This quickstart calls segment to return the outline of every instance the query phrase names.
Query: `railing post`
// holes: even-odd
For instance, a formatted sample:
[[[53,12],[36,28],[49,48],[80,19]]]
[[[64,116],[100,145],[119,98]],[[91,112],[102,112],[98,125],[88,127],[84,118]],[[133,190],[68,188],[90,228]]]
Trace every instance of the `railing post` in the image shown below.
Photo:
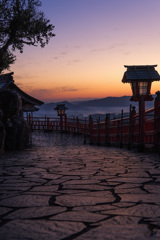
[[[110,123],[110,114],[106,114],[105,123],[105,145],[109,147],[110,145],[110,135],[109,137],[110,133],[109,131]]]
[[[160,91],[157,91],[156,93],[157,95],[155,99],[154,106],[154,136],[155,134],[154,139],[154,143],[155,151],[156,151],[160,153]]]
[[[60,115],[60,132],[63,132],[63,117],[64,116]]]
[[[145,105],[144,96],[141,96],[139,100],[139,144],[138,148],[139,152],[143,152],[145,148]]]
[[[33,119],[30,113],[29,112],[29,117],[27,114],[28,119],[28,123],[29,123],[30,130],[33,130],[33,123],[32,125]]]
[[[75,132],[75,130],[76,126],[75,128],[76,120],[74,116],[73,119],[73,130],[72,130],[74,134]]]
[[[136,115],[136,111],[135,108],[137,107],[130,105],[129,120],[129,133],[128,146],[128,150],[130,150],[132,146],[133,140],[133,132],[134,120],[134,116]]]
[[[44,126],[44,131],[46,131],[47,123],[46,119],[46,115],[45,114]]]
[[[89,119],[89,133],[90,141],[90,145],[92,145],[92,141],[93,127],[93,119],[90,114]]]
[[[29,122],[28,111],[27,113],[26,111],[26,117],[28,124]]]
[[[123,146],[123,108],[121,111],[121,115],[120,128],[120,132],[121,130],[120,135],[120,148],[124,147]]]
[[[117,120],[117,145],[120,140],[120,122],[121,121]]]
[[[79,118],[77,116],[76,121],[77,134],[78,132],[79,134]]]
[[[47,131],[49,131],[49,118],[47,116]]]
[[[64,130],[66,133],[67,129],[67,116],[66,113],[64,117],[65,123],[64,129],[65,128]]]
[[[84,144],[86,144],[86,118],[85,118],[84,131]]]
[[[100,116],[97,120],[97,144],[99,147],[100,143]]]
[[[29,112],[29,118],[28,116],[29,123],[30,125],[31,121],[31,114]]]

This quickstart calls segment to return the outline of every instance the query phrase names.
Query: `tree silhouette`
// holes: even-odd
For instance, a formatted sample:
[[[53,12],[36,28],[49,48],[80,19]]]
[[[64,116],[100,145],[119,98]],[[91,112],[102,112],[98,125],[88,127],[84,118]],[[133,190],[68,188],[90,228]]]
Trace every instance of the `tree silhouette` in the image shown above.
[[[41,5],[41,0],[0,0],[0,73],[5,69],[9,69],[10,65],[14,63],[16,59],[14,52],[17,48],[22,54],[24,45],[35,46],[39,45],[43,48],[55,34],[53,32],[54,26],[50,22],[50,20],[46,19],[43,12],[37,10]]]

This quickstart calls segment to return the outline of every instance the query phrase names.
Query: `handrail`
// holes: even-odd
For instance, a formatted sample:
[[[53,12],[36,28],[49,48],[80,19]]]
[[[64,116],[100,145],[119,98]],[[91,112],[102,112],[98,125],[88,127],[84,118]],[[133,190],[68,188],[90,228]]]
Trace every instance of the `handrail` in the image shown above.
[[[113,144],[120,144],[120,146],[127,145],[134,145],[139,143],[139,134],[140,130],[139,125],[139,114],[136,113],[133,115],[130,114],[128,117],[123,117],[116,119],[111,120],[106,116],[105,121],[95,120],[90,116],[90,119],[68,118],[66,116],[62,118],[58,118],[40,117],[26,118],[32,130],[58,131],[64,132],[68,132],[82,134],[89,137],[90,143],[104,144],[102,145]],[[152,146],[160,145],[160,113],[155,115],[155,110],[156,109],[152,108],[145,111],[144,126],[145,130],[144,139],[144,144],[148,144]],[[153,118],[146,118],[150,116]]]

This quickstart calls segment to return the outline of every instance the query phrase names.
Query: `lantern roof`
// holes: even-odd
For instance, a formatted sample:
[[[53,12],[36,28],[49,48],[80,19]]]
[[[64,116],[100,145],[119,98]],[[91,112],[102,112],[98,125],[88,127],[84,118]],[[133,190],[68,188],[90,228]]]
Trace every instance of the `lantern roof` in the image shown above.
[[[133,65],[131,66],[125,65],[123,66],[127,68],[127,70],[124,74],[122,81],[123,83],[134,82],[135,80],[138,81],[150,81],[150,82],[154,81],[158,81],[160,80],[160,76],[158,72],[155,69],[156,66],[157,68],[157,65]]]
[[[58,104],[56,108],[53,109],[56,110],[67,110],[68,108],[64,105],[66,104]]]

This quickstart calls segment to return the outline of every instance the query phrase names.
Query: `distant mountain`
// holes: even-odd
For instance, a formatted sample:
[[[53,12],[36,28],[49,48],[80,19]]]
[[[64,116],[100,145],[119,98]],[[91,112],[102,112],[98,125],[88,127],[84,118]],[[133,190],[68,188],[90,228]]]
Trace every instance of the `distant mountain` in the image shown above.
[[[77,107],[82,107],[80,108],[85,107],[126,107],[130,105],[131,104],[130,101],[130,96],[124,96],[120,97],[108,97],[101,99],[97,99],[88,101],[80,102],[77,104]]]
[[[138,102],[134,102],[130,101],[131,96],[124,96],[120,97],[107,97],[105,98],[92,100],[80,102],[75,105],[79,108],[90,108],[94,107],[101,108],[115,108],[119,107],[123,108],[128,107],[129,109],[130,104],[135,106],[138,107]],[[154,103],[154,101],[146,101],[146,109],[152,108]]]
[[[51,103],[45,103],[41,106],[37,108],[39,108],[39,110],[46,111],[53,111],[56,106],[57,106],[56,103],[55,103],[49,102]]]
[[[86,101],[76,102],[70,102],[66,101],[53,103],[54,102],[47,103],[43,103],[45,104],[40,107],[39,106],[39,111],[35,112],[33,116],[57,116],[57,114],[56,110],[54,110],[58,103],[59,104],[66,104],[64,105],[68,108],[66,111],[67,116],[70,117],[78,117],[76,116],[83,117],[87,117],[91,114],[94,118],[98,118],[96,117],[99,116],[104,119],[106,113],[109,113],[113,115],[113,117],[121,112],[122,108],[124,110],[125,114],[129,113],[129,108],[130,104],[134,105],[136,108],[137,113],[138,111],[138,103],[136,102],[131,102],[130,100],[130,96],[123,96],[121,97],[107,97],[102,99],[98,99]],[[149,109],[153,107],[154,103],[154,101],[148,101],[150,102],[146,102],[146,109]]]
[[[66,101],[62,101],[64,102],[60,102],[54,103],[52,102],[48,103],[44,103],[40,108],[39,106],[39,111],[47,111],[45,112],[51,111],[53,112],[55,108],[58,104],[65,104],[65,105],[68,109],[68,110],[72,111],[76,111],[77,110],[77,106],[73,104]],[[78,110],[81,110],[81,108],[82,107],[78,106]]]
[[[57,102],[56,105],[57,107],[57,104],[65,104],[65,105],[68,109],[68,110],[72,111],[76,111],[78,107],[78,110],[83,110],[84,109],[80,106],[77,106],[76,104],[68,102],[69,101],[64,101],[62,102]],[[82,108],[83,109],[81,109],[81,108]]]

